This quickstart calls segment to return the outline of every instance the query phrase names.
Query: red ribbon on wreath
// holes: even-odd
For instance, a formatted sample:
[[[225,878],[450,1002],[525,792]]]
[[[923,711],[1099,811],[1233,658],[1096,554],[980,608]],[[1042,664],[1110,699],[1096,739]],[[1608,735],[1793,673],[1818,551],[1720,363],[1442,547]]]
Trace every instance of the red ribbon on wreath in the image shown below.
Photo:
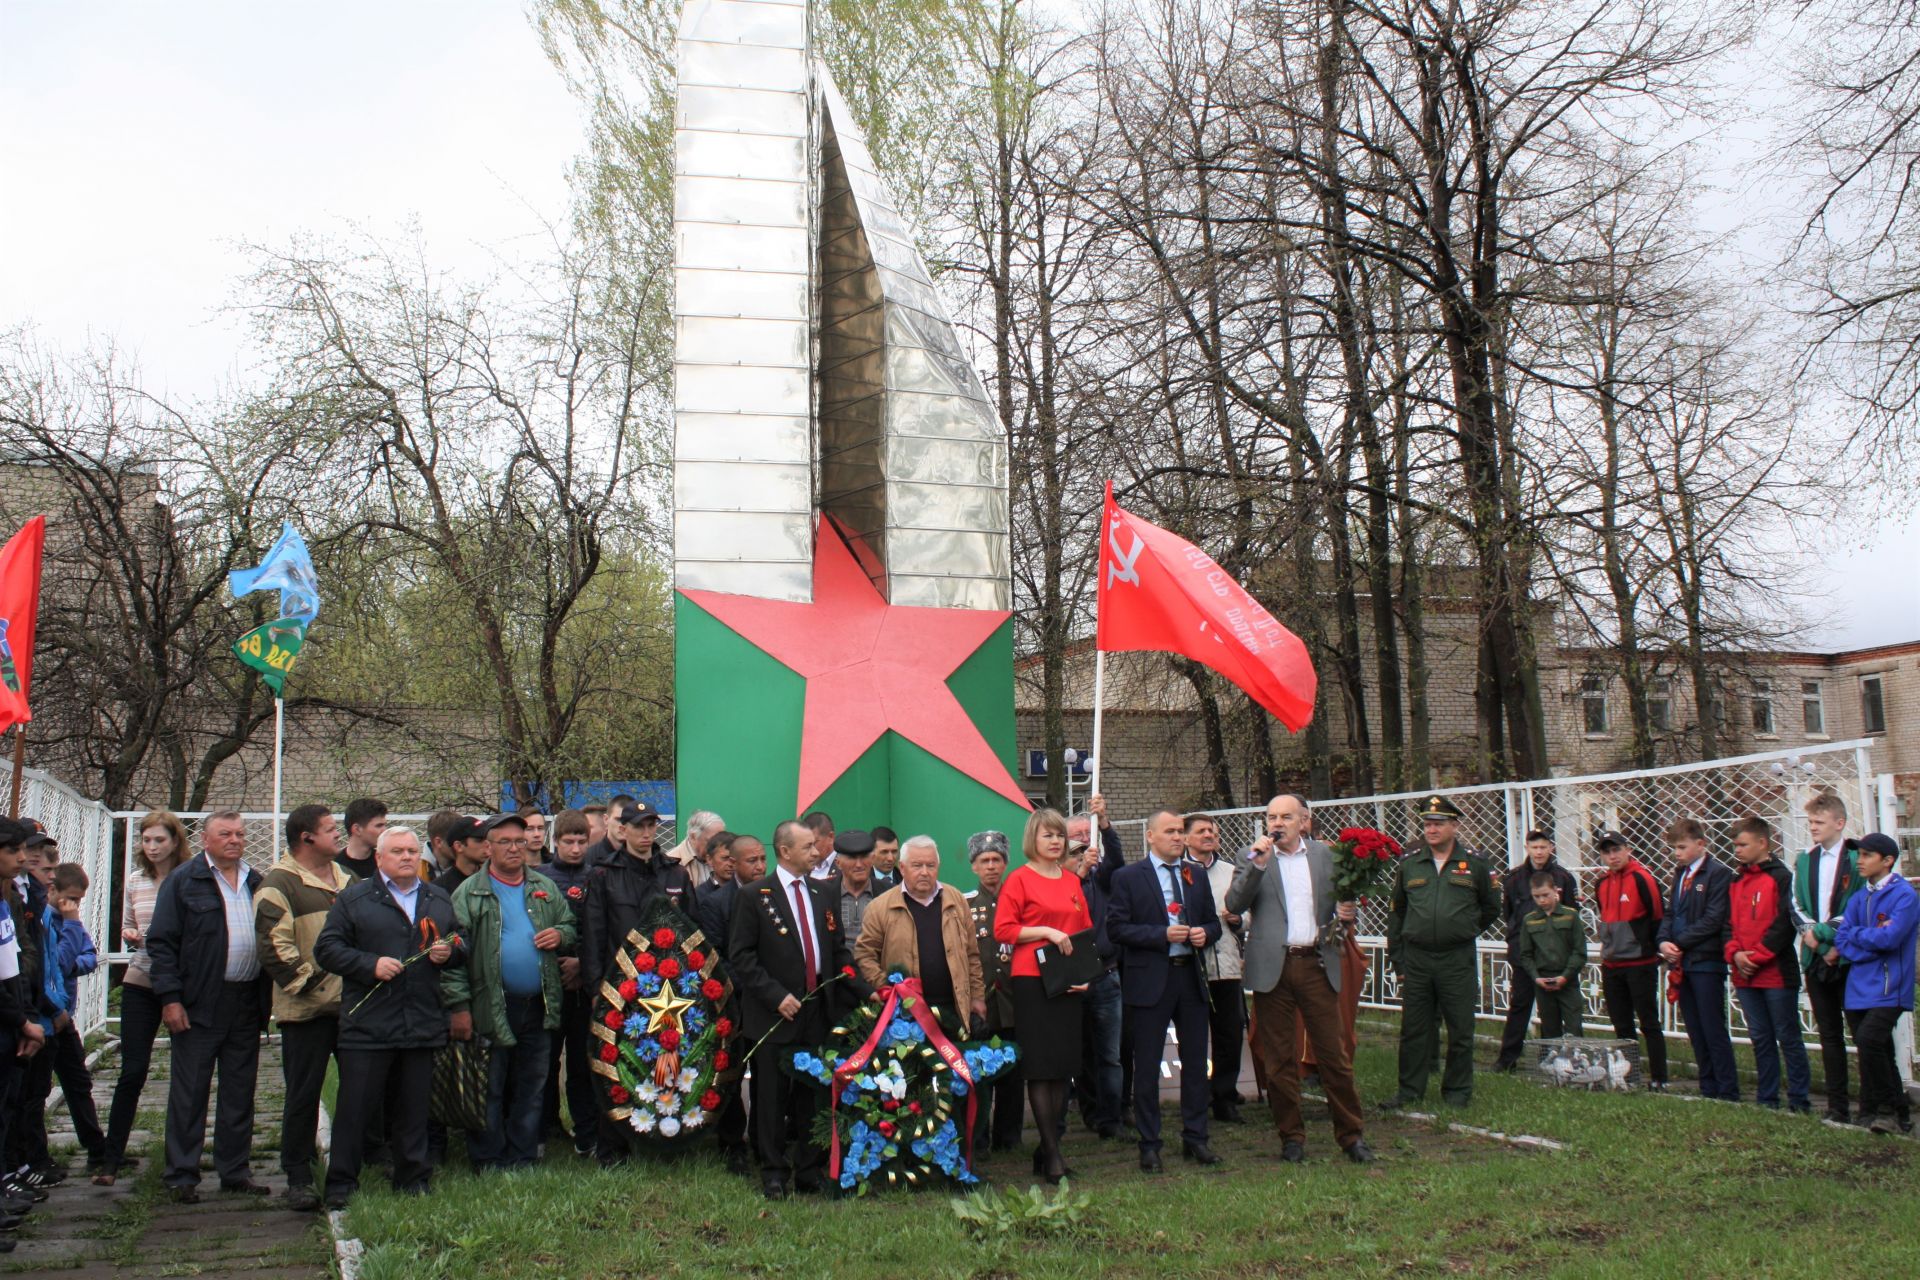
[[[862,1046],[832,1071],[830,1090],[830,1128],[829,1175],[836,1183],[840,1176],[842,1163],[837,1120],[837,1108],[845,1079],[857,1074],[871,1059],[904,996],[915,997],[908,1010],[942,1059],[969,1088],[966,1096],[965,1151],[968,1168],[972,1166],[972,1137],[976,1116],[978,1093],[976,1084],[962,1053],[945,1034],[932,1014],[918,978],[906,978],[887,987],[887,997],[873,1030]]]

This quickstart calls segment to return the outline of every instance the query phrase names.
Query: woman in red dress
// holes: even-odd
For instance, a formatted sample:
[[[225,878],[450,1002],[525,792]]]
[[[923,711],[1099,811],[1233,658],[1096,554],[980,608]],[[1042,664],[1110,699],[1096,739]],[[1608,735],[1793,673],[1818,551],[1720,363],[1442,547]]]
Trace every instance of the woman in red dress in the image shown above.
[[[1055,997],[1047,996],[1034,954],[1042,944],[1057,947],[1064,955],[1073,952],[1072,936],[1093,927],[1079,877],[1065,873],[1063,862],[1068,845],[1066,820],[1054,809],[1041,809],[1031,815],[1022,840],[1025,863],[1008,876],[997,899],[994,929],[997,942],[1015,945],[1010,968],[1017,1040],[1039,1141],[1035,1156],[1035,1172],[1054,1184],[1069,1173],[1058,1146],[1070,1083],[1080,1070],[1082,986]]]

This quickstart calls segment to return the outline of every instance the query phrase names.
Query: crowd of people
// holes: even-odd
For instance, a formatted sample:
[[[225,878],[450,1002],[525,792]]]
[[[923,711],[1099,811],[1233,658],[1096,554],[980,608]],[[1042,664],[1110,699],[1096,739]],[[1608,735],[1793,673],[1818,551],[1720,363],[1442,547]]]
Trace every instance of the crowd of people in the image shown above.
[[[80,916],[88,878],[35,826],[0,818],[0,1241],[67,1172],[48,1152],[44,1104],[57,1077],[94,1182],[110,1186],[129,1169],[128,1142],[160,1029],[171,1037],[162,1180],[176,1201],[198,1200],[209,1104],[217,1095],[212,1162],[222,1192],[267,1195],[253,1174],[254,1101],[263,1030],[278,1029],[284,1085],[280,1157],[289,1209],[344,1206],[373,1164],[402,1192],[425,1193],[454,1136],[429,1119],[437,1057],[453,1042],[487,1045],[484,1114],[462,1138],[475,1170],[523,1169],[562,1141],[606,1165],[632,1159],[645,1140],[611,1111],[589,1062],[594,999],[631,930],[664,898],[713,942],[732,981],[733,1057],[749,1063],[748,1086],[733,1083],[712,1129],[730,1168],[757,1173],[769,1198],[825,1189],[811,1083],[772,1067],[771,1053],[824,1043],[839,1011],[905,973],[952,1036],[1016,1042],[1020,1063],[980,1097],[974,1139],[980,1155],[1020,1148],[1031,1116],[1034,1176],[1059,1181],[1071,1108],[1100,1139],[1132,1139],[1143,1171],[1162,1170],[1161,1064],[1169,1028],[1178,1044],[1179,1150],[1186,1161],[1217,1165],[1210,1126],[1241,1122],[1241,1054],[1250,1047],[1284,1161],[1305,1160],[1301,1063],[1318,1081],[1343,1156],[1371,1163],[1353,1065],[1356,903],[1338,900],[1332,851],[1313,836],[1309,802],[1283,794],[1266,807],[1264,833],[1235,855],[1222,851],[1216,818],[1161,808],[1146,817],[1146,856],[1130,864],[1099,795],[1080,816],[1035,811],[1020,836],[1020,865],[1005,832],[979,831],[964,851],[978,887],[964,894],[941,879],[942,852],[930,837],[837,828],[825,812],[778,824],[769,844],[704,811],[688,816],[679,845],[659,847],[660,814],[632,797],[548,816],[534,807],[478,818],[445,810],[416,833],[370,799],[288,813],[284,851],[265,873],[247,865],[242,816],[215,812],[200,825],[197,851],[172,813],[144,816],[123,895],[119,1075],[103,1128],[73,1014],[79,978],[100,963]],[[1457,807],[1435,795],[1420,810],[1421,843],[1392,868],[1385,945],[1402,1004],[1397,1108],[1422,1101],[1447,1028],[1441,1100],[1462,1106],[1471,1099],[1480,935],[1504,920],[1513,985],[1496,1070],[1521,1065],[1536,1009],[1544,1038],[1583,1033],[1583,977],[1597,941],[1602,1002],[1616,1038],[1642,1042],[1647,1086],[1668,1087],[1660,1000],[1678,1003],[1706,1097],[1739,1099],[1725,1001],[1730,980],[1752,1038],[1761,1104],[1811,1109],[1797,998],[1804,986],[1818,1027],[1828,1119],[1910,1134],[1911,1115],[1894,1054],[1894,1023],[1913,1003],[1919,904],[1887,835],[1848,839],[1842,801],[1822,795],[1807,806],[1813,845],[1786,865],[1767,821],[1749,816],[1731,826],[1736,871],[1710,857],[1702,823],[1679,817],[1664,832],[1672,870],[1664,885],[1619,832],[1601,833],[1591,909],[1546,832],[1528,833],[1525,860],[1504,874],[1461,842]],[[321,1092],[331,1063],[339,1077],[330,1148],[320,1169]],[[1847,1035],[1858,1055],[1859,1103],[1851,1094]]]

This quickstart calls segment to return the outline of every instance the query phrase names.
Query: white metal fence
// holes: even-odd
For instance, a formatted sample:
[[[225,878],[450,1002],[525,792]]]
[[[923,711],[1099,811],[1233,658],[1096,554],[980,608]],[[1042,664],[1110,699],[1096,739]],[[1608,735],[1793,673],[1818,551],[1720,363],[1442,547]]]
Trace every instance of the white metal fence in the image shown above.
[[[1804,806],[1815,794],[1837,794],[1848,807],[1850,832],[1870,831],[1880,819],[1879,786],[1871,771],[1867,739],[1808,749],[1773,752],[1650,770],[1320,801],[1311,806],[1315,837],[1331,841],[1342,828],[1367,827],[1384,831],[1412,850],[1421,847],[1419,809],[1428,796],[1444,795],[1463,811],[1460,840],[1502,868],[1523,861],[1526,833],[1539,829],[1554,837],[1559,859],[1579,878],[1590,937],[1597,920],[1592,897],[1594,882],[1605,872],[1591,843],[1603,830],[1620,831],[1665,891],[1674,867],[1663,836],[1668,823],[1687,816],[1705,824],[1712,854],[1732,865],[1730,826],[1747,815],[1757,815],[1774,824],[1786,859],[1810,844]],[[1370,960],[1361,998],[1363,1006],[1390,1009],[1400,1005],[1397,979],[1385,962],[1385,894],[1362,904],[1360,945]],[[1506,959],[1505,922],[1501,920],[1479,941],[1480,1019],[1505,1021],[1513,976]],[[1264,825],[1264,806],[1209,811],[1220,826],[1222,850],[1243,851]],[[1587,1022],[1606,1026],[1597,957],[1582,978]],[[1145,854],[1144,820],[1117,822],[1129,861]],[[1668,1035],[1683,1035],[1676,1006],[1660,1001]],[[1746,1042],[1744,1022],[1736,1000],[1728,999],[1735,1039]],[[1814,1025],[1803,995],[1801,1021],[1811,1035]]]

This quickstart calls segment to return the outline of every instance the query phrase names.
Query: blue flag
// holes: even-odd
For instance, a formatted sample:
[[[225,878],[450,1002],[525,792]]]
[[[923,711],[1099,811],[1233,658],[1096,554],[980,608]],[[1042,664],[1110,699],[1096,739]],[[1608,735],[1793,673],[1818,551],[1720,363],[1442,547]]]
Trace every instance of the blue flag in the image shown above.
[[[231,571],[229,575],[230,588],[237,598],[258,590],[278,588],[281,592],[280,617],[310,625],[317,615],[319,604],[317,577],[305,542],[288,521],[283,524],[283,531],[259,565],[249,569]]]

